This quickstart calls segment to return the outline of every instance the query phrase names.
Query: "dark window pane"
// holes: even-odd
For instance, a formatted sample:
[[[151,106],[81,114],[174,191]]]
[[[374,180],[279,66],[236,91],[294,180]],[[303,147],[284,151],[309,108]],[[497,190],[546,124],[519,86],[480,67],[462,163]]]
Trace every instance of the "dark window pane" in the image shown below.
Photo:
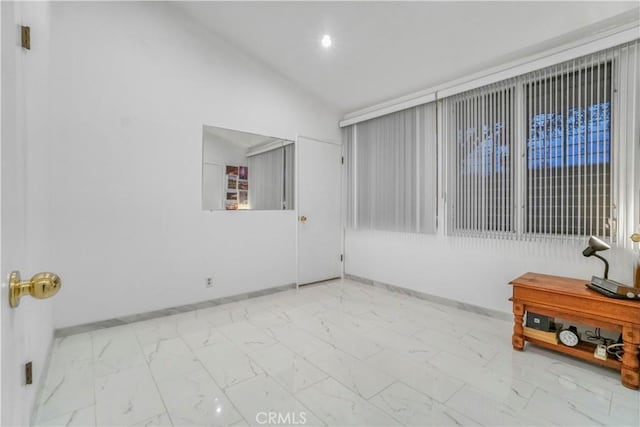
[[[567,73],[551,76],[525,85],[525,108],[528,126],[525,213],[525,231],[531,233],[578,235],[589,234],[606,235],[606,219],[610,208],[611,180],[610,166],[611,152],[611,62],[580,68]]]

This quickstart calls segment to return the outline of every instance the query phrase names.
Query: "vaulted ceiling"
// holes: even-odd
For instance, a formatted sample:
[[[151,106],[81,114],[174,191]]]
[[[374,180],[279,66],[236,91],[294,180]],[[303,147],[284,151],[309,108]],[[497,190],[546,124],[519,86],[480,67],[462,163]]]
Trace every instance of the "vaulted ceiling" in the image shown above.
[[[640,10],[637,2],[604,2],[177,2],[174,6],[237,48],[247,53],[344,113],[352,111],[418,90],[425,89],[541,50],[623,20],[640,20]],[[334,45],[327,50],[319,44],[323,34],[330,34]]]

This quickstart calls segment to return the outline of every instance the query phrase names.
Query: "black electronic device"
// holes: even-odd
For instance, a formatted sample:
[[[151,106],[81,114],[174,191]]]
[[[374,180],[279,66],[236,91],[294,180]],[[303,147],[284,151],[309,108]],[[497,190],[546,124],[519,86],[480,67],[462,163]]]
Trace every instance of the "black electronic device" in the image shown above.
[[[635,300],[640,300],[640,289],[629,287],[617,282],[608,279],[609,265],[605,259],[595,253],[600,251],[609,250],[611,245],[595,236],[591,236],[588,243],[588,247],[582,252],[585,257],[589,257],[593,256],[603,261],[605,265],[604,278],[592,276],[591,283],[586,284],[587,287],[611,298]]]
[[[588,282],[585,286],[601,294],[611,298],[622,299],[629,299],[628,297],[617,294],[608,290],[592,284]]]
[[[593,276],[590,283],[586,285],[586,286],[608,297],[622,299],[636,299],[640,300],[640,289],[626,286],[623,284],[611,280]]]
[[[554,319],[550,317],[531,312],[527,312],[526,319],[526,326],[538,330],[545,331],[549,332],[555,330],[555,326]]]

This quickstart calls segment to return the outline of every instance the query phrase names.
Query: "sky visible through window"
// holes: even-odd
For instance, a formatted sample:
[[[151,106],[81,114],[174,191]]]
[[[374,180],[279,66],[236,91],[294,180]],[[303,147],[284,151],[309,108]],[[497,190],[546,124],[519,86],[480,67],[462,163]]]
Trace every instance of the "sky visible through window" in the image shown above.
[[[563,113],[536,114],[529,118],[529,132],[527,144],[528,169],[554,168],[570,166],[605,164],[610,163],[610,102],[589,105],[585,108],[572,108]],[[504,140],[503,134],[504,124],[499,121],[491,126],[484,124],[480,133],[476,127],[467,128],[465,132],[459,131],[459,141],[466,146],[467,155],[462,159],[462,175],[484,175],[501,174],[508,171],[509,146]]]
[[[530,118],[528,145],[528,168],[533,169],[602,164],[610,163],[610,102],[589,105],[585,108],[572,108],[567,110],[565,114],[559,113],[537,114]]]

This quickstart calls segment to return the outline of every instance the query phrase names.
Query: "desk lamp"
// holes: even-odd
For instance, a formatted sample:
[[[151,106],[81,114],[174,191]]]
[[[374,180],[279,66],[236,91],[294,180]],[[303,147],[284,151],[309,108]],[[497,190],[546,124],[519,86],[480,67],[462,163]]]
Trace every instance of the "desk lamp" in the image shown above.
[[[603,261],[605,265],[604,278],[608,279],[609,264],[606,259],[596,254],[596,252],[602,251],[610,249],[610,245],[602,240],[595,236],[591,236],[588,243],[589,246],[582,252],[585,257],[589,257],[594,256],[599,259]]]

